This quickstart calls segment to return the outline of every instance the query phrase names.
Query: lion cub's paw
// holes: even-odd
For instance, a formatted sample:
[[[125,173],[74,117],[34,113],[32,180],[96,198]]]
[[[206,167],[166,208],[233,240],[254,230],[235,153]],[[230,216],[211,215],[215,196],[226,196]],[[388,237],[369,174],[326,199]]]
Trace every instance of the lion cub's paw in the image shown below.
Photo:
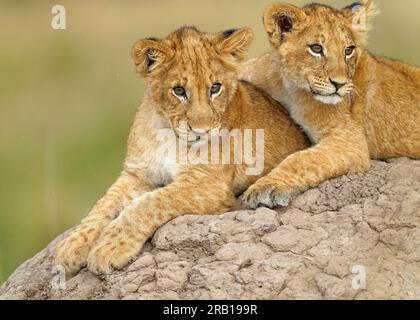
[[[265,183],[262,181],[258,182],[252,186],[243,194],[242,199],[250,208],[255,209],[259,207],[267,207],[269,208],[284,207],[288,206],[292,198],[292,192],[283,191],[279,186],[274,183]]]
[[[88,269],[92,272],[98,275],[110,274],[115,270],[121,269],[133,261],[141,250],[143,245],[147,239],[142,240],[138,238],[134,239],[128,238],[124,231],[124,229],[116,226],[116,224],[111,224],[103,233],[94,247],[90,252],[88,256],[87,263]]]
[[[74,275],[81,269],[86,266],[88,254],[91,247],[91,243],[89,243],[84,235],[77,232],[75,232],[67,238],[59,242],[56,247],[55,252],[55,263],[64,267],[67,276],[70,277]]]

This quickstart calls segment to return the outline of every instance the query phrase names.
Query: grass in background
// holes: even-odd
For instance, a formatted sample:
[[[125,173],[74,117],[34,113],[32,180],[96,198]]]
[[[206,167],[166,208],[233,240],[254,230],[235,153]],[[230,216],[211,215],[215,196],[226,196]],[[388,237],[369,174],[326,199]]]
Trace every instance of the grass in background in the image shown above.
[[[254,29],[255,40],[249,57],[255,57],[270,49],[261,22],[261,14],[265,6],[273,1],[239,0],[224,1],[184,0],[132,1],[63,1],[59,2],[67,9],[67,31],[55,31],[50,28],[52,1],[33,2],[25,1],[18,2],[4,1],[0,4],[0,146],[0,282],[5,280],[18,265],[41,249],[56,236],[80,220],[118,175],[124,156],[126,138],[136,107],[141,99],[143,90],[139,77],[135,74],[130,57],[131,46],[137,39],[152,36],[162,37],[182,25],[195,25],[204,31],[213,32],[248,25]],[[405,0],[400,2],[380,1],[383,14],[376,21],[370,44],[373,52],[400,59],[416,65],[420,64],[418,36],[415,31],[420,29],[419,15],[420,3],[416,0]],[[352,1],[323,1],[341,7]],[[302,6],[306,1],[289,1]]]

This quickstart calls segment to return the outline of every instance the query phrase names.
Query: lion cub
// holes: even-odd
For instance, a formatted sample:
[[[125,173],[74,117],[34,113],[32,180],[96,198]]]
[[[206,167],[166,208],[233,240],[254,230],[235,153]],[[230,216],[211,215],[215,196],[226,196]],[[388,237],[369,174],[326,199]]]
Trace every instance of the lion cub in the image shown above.
[[[307,138],[295,125],[281,105],[264,93],[247,82],[238,80],[238,69],[252,41],[252,33],[250,29],[231,30],[216,34],[204,34],[191,27],[185,27],[173,33],[163,40],[151,39],[141,40],[133,46],[132,54],[137,70],[145,77],[146,87],[144,102],[139,108],[129,137],[127,155],[122,173],[104,197],[97,202],[90,213],[66,239],[58,244],[56,251],[56,262],[64,266],[70,276],[86,265],[95,274],[108,273],[125,266],[140,252],[145,242],[160,226],[178,216],[186,214],[218,214],[228,211],[240,194],[260,177],[273,169],[275,165],[291,154],[310,146]],[[239,161],[241,154],[234,161],[219,163],[197,163],[170,161],[174,154],[178,160],[181,151],[163,148],[171,139],[161,140],[163,133],[171,132],[174,138],[171,146],[181,144],[189,150],[202,148],[210,140],[209,135],[220,129],[227,130],[263,130],[263,167],[260,171],[248,173],[248,165]],[[255,142],[249,150],[253,154],[261,149],[256,145],[258,138],[253,136],[248,141]],[[215,150],[217,156],[232,153],[231,149],[225,152]],[[227,139],[232,148],[238,143],[233,139]],[[223,140],[214,145],[223,150]]]
[[[318,4],[311,4],[301,8],[288,4],[274,4],[268,7],[264,15],[264,24],[274,51],[244,65],[242,77],[268,92],[288,109],[293,118],[310,137],[314,147],[291,155],[267,176],[261,179],[245,193],[244,199],[252,208],[261,205],[272,207],[284,204],[284,199],[306,188],[315,186],[324,180],[351,172],[363,172],[369,168],[369,158],[380,159],[405,156],[415,158],[420,158],[420,69],[395,61],[373,55],[364,48],[370,21],[377,11],[372,0],[356,3],[341,10]]]

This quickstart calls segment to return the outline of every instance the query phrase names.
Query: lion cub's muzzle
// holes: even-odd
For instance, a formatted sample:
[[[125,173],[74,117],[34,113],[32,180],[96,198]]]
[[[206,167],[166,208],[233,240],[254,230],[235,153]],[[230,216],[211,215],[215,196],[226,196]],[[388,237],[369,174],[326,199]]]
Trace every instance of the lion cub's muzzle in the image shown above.
[[[320,78],[313,78],[309,83],[310,90],[313,95],[315,99],[327,104],[336,104],[342,101],[343,98],[354,90],[354,85],[352,81],[347,81],[347,82],[330,79],[327,81]]]
[[[328,96],[336,94],[342,97],[353,91],[354,85],[352,81],[337,81],[330,79],[327,81],[319,78],[315,78],[310,82],[310,86],[312,93],[321,95]]]

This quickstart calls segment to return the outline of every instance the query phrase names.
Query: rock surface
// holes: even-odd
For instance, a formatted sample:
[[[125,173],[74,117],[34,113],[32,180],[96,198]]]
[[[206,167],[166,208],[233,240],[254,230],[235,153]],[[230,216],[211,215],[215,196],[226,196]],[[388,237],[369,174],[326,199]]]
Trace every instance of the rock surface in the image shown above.
[[[253,211],[237,211],[218,216],[186,216],[175,219],[157,231],[151,244],[132,265],[105,278],[99,278],[84,269],[76,276],[64,283],[60,270],[53,266],[52,253],[55,245],[65,234],[56,239],[44,250],[18,268],[0,290],[0,299],[399,299],[420,299],[420,161],[398,159],[390,162],[373,161],[372,168],[367,174],[352,174],[328,181],[298,197],[289,208],[276,211],[263,208]]]

